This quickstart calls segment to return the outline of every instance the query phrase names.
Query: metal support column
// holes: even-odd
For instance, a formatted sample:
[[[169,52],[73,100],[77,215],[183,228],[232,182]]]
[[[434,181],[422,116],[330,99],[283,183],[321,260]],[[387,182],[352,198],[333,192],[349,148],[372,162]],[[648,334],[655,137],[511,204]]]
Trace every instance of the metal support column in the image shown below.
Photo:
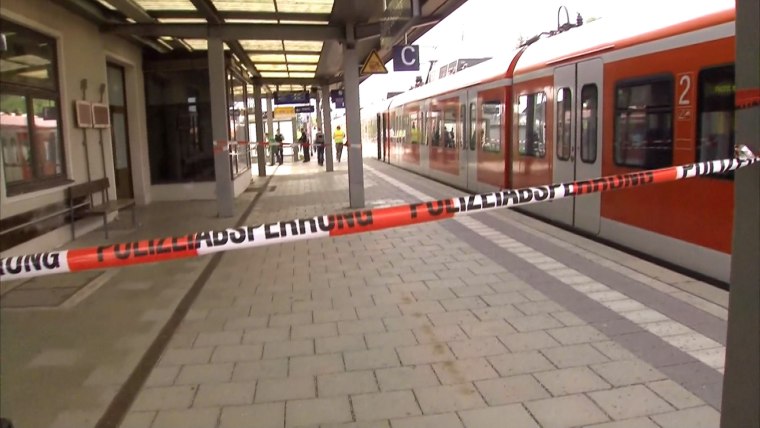
[[[347,149],[348,161],[348,174],[350,207],[355,209],[364,207],[365,203],[364,194],[363,163],[361,137],[360,103],[359,86],[359,64],[355,47],[350,45],[353,25],[347,25],[348,41],[344,46],[344,61],[343,65],[344,79],[344,89],[346,112],[346,140],[349,145]]]
[[[322,94],[322,110],[324,125],[323,134],[324,132],[325,146],[325,151],[326,171],[331,173],[334,169],[333,164],[332,137],[331,120],[331,111],[329,95],[329,85],[323,85],[321,90]]]
[[[213,142],[227,142],[228,136],[225,64],[224,49],[222,40],[218,38],[208,38],[209,79],[212,133]],[[218,216],[223,217],[232,217],[234,213],[234,191],[232,179],[229,153],[225,146],[225,150],[214,150],[214,160]]]
[[[264,143],[264,124],[262,104],[262,95],[260,82],[254,82],[254,112],[256,127],[255,126],[256,133],[255,140],[257,143],[256,150],[257,154],[258,176],[262,177],[266,177],[266,151],[265,146],[260,143]]]
[[[726,359],[721,410],[721,428],[760,427],[760,262],[760,169],[760,165],[738,170],[735,175],[735,205],[728,320]],[[736,57],[735,74],[737,99],[760,91],[760,2],[756,0],[736,0]],[[755,154],[760,153],[760,120],[760,105],[736,109],[735,122],[735,143],[747,145]]]

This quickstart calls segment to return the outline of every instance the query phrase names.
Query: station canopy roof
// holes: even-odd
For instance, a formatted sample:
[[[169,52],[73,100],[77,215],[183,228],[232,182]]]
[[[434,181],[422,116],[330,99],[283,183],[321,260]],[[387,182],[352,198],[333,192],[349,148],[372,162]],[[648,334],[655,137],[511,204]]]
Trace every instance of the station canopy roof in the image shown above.
[[[312,85],[336,83],[342,79],[343,44],[352,39],[360,62],[375,48],[385,61],[391,59],[391,46],[405,40],[410,44],[467,0],[53,0],[99,25],[103,31],[122,35],[138,41],[157,53],[207,51],[207,38],[218,37],[225,41],[225,47],[249,77],[266,85],[265,90],[298,90]]]

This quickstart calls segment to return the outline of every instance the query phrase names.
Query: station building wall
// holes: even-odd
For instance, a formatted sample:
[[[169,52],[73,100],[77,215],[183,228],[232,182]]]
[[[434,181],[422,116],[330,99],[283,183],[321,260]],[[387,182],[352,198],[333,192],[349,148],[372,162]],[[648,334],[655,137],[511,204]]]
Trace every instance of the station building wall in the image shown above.
[[[116,198],[113,155],[110,129],[103,129],[102,136],[104,153],[101,153],[101,130],[76,128],[73,102],[84,99],[80,84],[83,79],[87,79],[86,101],[100,102],[100,85],[107,82],[107,63],[114,63],[124,68],[124,74],[129,136],[128,148],[131,160],[131,174],[134,197],[139,205],[145,205],[151,201],[148,151],[141,47],[123,38],[101,33],[96,25],[47,0],[3,0],[0,4],[0,18],[53,39],[56,47],[59,119],[61,126],[63,177],[42,187],[21,191],[7,188],[9,177],[2,169],[5,162],[0,162],[0,220],[4,229],[25,220],[30,220],[65,207],[66,189],[73,184],[87,182],[87,164],[83,142],[87,140],[90,174],[92,180],[108,177],[110,181],[109,198]],[[71,240],[71,231],[64,215],[59,218],[27,228],[22,236],[10,234],[0,237],[5,243],[0,248],[2,256],[50,250]],[[100,219],[91,218],[76,225],[78,235],[101,225]],[[108,91],[105,91],[103,102],[108,103]]]

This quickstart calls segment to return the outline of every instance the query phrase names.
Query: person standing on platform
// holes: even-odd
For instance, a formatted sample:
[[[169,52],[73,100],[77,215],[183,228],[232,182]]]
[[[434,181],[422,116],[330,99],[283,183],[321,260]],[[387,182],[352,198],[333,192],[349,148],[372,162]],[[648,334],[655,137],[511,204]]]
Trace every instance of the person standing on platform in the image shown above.
[[[298,141],[304,154],[304,158],[303,162],[305,163],[310,161],[310,150],[309,146],[310,146],[308,137],[306,131],[305,127],[301,129],[301,135]]]
[[[345,139],[346,135],[339,125],[337,125],[333,135],[334,142],[335,142],[337,161],[341,162],[342,153]]]
[[[281,165],[283,164],[283,157],[284,151],[283,146],[284,138],[281,133],[279,127],[274,137],[275,143],[273,147],[273,153],[275,153],[277,158],[278,164]],[[274,163],[274,157],[273,159],[272,166]]]
[[[315,137],[315,142],[317,153],[318,163],[321,167],[324,163],[324,158],[325,146],[324,135],[320,128],[318,128]]]

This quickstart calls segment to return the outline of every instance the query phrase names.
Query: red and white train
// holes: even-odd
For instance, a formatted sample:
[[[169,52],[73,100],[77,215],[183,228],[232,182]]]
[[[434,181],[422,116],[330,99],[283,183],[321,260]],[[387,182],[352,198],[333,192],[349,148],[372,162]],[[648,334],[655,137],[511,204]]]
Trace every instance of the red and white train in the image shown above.
[[[584,179],[734,156],[734,104],[735,14],[731,1],[725,8],[706,12],[686,11],[689,17],[655,16],[643,22],[607,22],[603,19],[543,38],[512,52],[390,99],[380,110],[362,112],[365,139],[379,135],[384,161],[473,192],[479,192]],[[734,189],[732,176],[712,176],[668,184],[585,196],[529,206],[525,211],[724,282],[729,281]]]

